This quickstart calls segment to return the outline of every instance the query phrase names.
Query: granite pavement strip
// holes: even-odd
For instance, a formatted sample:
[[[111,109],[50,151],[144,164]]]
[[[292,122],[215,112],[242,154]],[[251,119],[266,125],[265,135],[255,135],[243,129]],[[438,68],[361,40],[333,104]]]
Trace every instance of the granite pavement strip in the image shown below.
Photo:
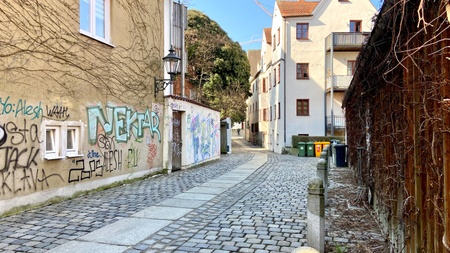
[[[91,194],[57,204],[48,206],[1,219],[0,224],[0,252],[94,252],[98,253],[133,252],[291,252],[294,248],[306,245],[306,188],[309,177],[314,176],[318,159],[276,154],[259,149],[240,138],[233,138],[233,155],[222,155],[220,160],[198,167],[152,178]]]

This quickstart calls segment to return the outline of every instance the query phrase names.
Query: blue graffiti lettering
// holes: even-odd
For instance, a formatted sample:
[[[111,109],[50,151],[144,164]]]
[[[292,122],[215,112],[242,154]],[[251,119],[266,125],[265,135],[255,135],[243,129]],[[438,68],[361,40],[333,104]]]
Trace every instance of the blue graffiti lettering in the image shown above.
[[[39,104],[35,106],[31,105],[27,105],[27,101],[25,100],[20,99],[15,103],[11,103],[9,102],[10,96],[9,96],[5,98],[7,99],[2,99],[0,96],[0,114],[3,115],[13,114],[15,117],[20,116],[33,116],[31,120],[35,119],[40,118],[43,113],[42,104],[42,102],[39,102]]]
[[[123,107],[106,106],[106,116],[101,106],[87,107],[88,121],[88,142],[92,144],[97,144],[98,128],[99,123],[106,135],[110,135],[115,134],[117,142],[127,142],[131,137],[133,135],[138,138],[142,138],[144,135],[144,130],[148,128],[153,139],[157,133],[158,142],[161,142],[161,135],[159,129],[159,123],[160,125],[159,116],[154,112],[150,112],[149,109],[142,113]]]
[[[88,153],[87,158],[100,158],[100,153],[93,150],[88,150]]]

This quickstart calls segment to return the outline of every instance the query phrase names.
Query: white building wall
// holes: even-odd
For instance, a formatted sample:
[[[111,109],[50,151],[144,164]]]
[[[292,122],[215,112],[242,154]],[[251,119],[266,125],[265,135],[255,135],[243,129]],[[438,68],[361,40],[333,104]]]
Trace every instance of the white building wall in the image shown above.
[[[245,139],[248,141],[256,144],[258,139],[258,134],[255,130],[255,125],[259,124],[260,118],[261,101],[260,100],[261,81],[260,72],[258,72],[255,76],[250,78],[250,92],[253,94],[247,100],[247,115],[245,125],[246,130],[245,133]],[[252,124],[254,128],[252,130]]]
[[[178,111],[182,113],[182,118],[181,122],[182,130],[182,134],[181,138],[182,142],[182,168],[188,168],[211,160],[220,159],[220,126],[221,128],[220,112],[188,101],[168,98],[166,98],[167,107],[172,109],[170,111]],[[169,120],[166,124],[170,125],[173,123]]]
[[[272,83],[271,88],[269,91],[269,102],[271,109],[271,115],[269,118],[269,139],[271,150],[277,153],[281,153],[281,149],[285,144],[284,119],[284,114],[282,111],[282,117],[278,118],[278,107],[279,102],[282,108],[284,108],[285,95],[284,90],[285,48],[284,25],[285,23],[283,18],[276,5],[275,6],[274,14],[272,24],[272,67],[271,71],[272,77]],[[279,31],[280,35],[278,38],[278,31]],[[274,71],[274,70],[276,70],[276,75]]]
[[[280,153],[285,146],[292,146],[292,135],[305,134],[312,136],[318,136],[325,135],[325,80],[326,76],[325,55],[325,38],[332,32],[349,32],[350,20],[362,20],[363,31],[370,31],[372,18],[376,10],[369,0],[346,2],[327,0],[320,3],[313,12],[313,16],[283,19],[276,4],[272,24],[272,46],[277,48],[272,53],[272,68],[276,68],[281,63],[280,83],[270,90],[270,103],[272,107],[280,102],[282,110],[281,120],[271,121],[268,128],[274,132],[274,151]],[[301,41],[296,39],[296,23],[309,23],[309,39]],[[296,67],[296,63],[309,63],[309,80],[296,80]],[[309,99],[309,116],[296,116],[296,99]],[[349,55],[342,58],[335,59],[335,71],[346,73],[346,62],[342,62]],[[273,40],[273,35],[277,38],[278,27],[280,28],[281,36],[281,43]],[[335,107],[340,108],[337,101]]]
[[[344,76],[348,74],[347,67],[347,61],[356,61],[357,55],[358,57],[359,52],[342,52],[338,51],[333,53],[333,74],[339,76]],[[344,92],[338,92],[334,92],[333,114],[336,116],[345,116],[341,107],[344,95]],[[327,93],[326,101],[326,114],[327,116],[331,115],[331,101],[330,97],[331,97],[330,93]],[[326,56],[326,76],[330,76],[330,52]],[[329,86],[326,87],[329,88]]]
[[[261,86],[260,88],[261,92],[259,96],[260,106],[260,111],[259,124],[262,140],[262,146],[268,149],[272,149],[272,143],[270,138],[271,134],[269,130],[269,121],[264,119],[264,109],[267,110],[266,114],[268,115],[270,104],[269,88],[271,87],[272,83],[271,79],[272,77],[272,49],[271,44],[268,44],[264,30],[262,34],[261,59],[261,66],[260,80]],[[266,90],[264,93],[263,84],[265,79]]]
[[[258,94],[259,106],[259,129],[261,136],[261,143],[263,147],[267,147],[268,143],[266,137],[268,133],[268,126],[267,121],[264,121],[264,109],[268,109],[267,108],[269,104],[268,99],[268,93],[263,91],[263,80],[266,80],[266,88],[267,86],[268,80],[267,73],[265,73],[259,77],[260,81],[260,93]]]

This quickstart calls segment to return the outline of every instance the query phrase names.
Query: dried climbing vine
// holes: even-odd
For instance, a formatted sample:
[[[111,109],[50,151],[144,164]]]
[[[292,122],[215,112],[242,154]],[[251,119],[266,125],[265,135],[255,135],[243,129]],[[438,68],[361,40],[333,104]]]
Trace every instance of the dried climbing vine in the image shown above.
[[[141,98],[134,101],[144,101],[143,98],[151,95],[150,85],[153,77],[161,73],[162,25],[163,13],[161,1],[158,4],[140,0],[117,0],[112,4],[111,13],[112,19],[118,22],[113,22],[111,27],[112,45],[104,44],[80,34],[79,21],[79,1],[73,0],[69,1],[37,0],[31,1],[13,0],[3,1],[0,10],[0,75],[3,88],[11,85],[25,87],[31,82],[39,84],[44,94],[52,93],[52,96],[67,94],[75,98],[85,96],[87,87],[109,98],[113,98],[117,101],[130,101],[130,98]],[[155,8],[148,8],[151,4]]]
[[[358,59],[359,68],[345,99],[349,152],[349,159],[353,165],[360,164],[359,172],[365,186],[369,188],[374,195],[375,203],[396,252],[444,252],[445,247],[442,241],[446,224],[444,205],[444,165],[446,160],[444,146],[445,135],[450,131],[449,106],[444,103],[450,96],[449,61],[450,49],[448,45],[450,32],[447,16],[448,1],[422,1],[391,0],[385,2],[369,41]]]

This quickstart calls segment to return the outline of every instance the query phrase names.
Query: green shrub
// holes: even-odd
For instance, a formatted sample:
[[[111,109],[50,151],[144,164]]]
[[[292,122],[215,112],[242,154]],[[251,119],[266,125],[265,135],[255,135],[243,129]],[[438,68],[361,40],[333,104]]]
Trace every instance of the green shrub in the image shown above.
[[[336,140],[340,140],[341,143],[343,143],[345,139],[341,136],[301,136],[296,135],[292,136],[292,143],[293,147],[297,147],[297,143],[300,142],[316,142],[325,141]]]

